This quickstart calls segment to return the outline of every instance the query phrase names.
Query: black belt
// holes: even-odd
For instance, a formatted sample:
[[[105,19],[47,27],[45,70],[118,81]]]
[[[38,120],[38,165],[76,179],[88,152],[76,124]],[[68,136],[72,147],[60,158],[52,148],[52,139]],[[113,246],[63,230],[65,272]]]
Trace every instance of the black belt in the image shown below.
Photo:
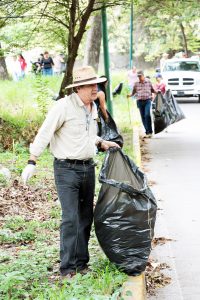
[[[55,158],[55,160],[60,161],[61,161],[73,164],[85,165],[85,164],[89,165],[87,164],[92,164],[94,163],[93,159],[83,160],[69,159],[59,159]]]
[[[151,98],[146,98],[148,99],[136,99],[139,101],[144,101],[151,100]]]

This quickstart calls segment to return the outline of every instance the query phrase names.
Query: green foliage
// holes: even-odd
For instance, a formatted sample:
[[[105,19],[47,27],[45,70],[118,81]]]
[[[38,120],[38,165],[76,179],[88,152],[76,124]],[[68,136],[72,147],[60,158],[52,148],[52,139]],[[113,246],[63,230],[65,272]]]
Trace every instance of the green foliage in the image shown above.
[[[9,218],[5,220],[5,224],[4,227],[14,231],[19,231],[17,230],[24,229],[25,227],[25,219],[21,216],[17,216],[13,218]]]
[[[184,27],[189,50],[194,51],[199,51],[200,47],[199,22],[200,13],[198,0],[190,1],[177,0],[173,1],[163,0],[165,1],[157,0],[152,2],[147,0],[134,0],[134,36],[133,45],[135,57],[144,56],[147,61],[152,61],[159,57],[163,53],[167,51],[173,53],[184,49],[183,38],[180,27],[181,23]],[[16,11],[19,16],[24,16],[30,12],[37,17],[30,20],[28,17],[6,20],[6,24],[4,24],[0,34],[0,40],[4,42],[4,47],[7,51],[15,53],[24,49],[29,49],[38,46],[56,51],[58,47],[68,56],[68,34],[70,16],[69,11],[69,7],[65,1],[57,3],[44,2],[38,1],[36,5],[31,7],[29,1],[16,1],[13,5],[5,2],[2,6],[2,15],[6,15],[11,7]],[[129,49],[130,27],[130,1],[105,1],[107,6],[109,41],[111,51],[123,53],[128,53]],[[81,19],[81,12],[87,7],[82,1],[77,8],[77,15],[74,33],[78,32]],[[85,37],[84,35],[79,48],[79,58],[83,58],[85,47]],[[38,21],[42,14],[45,9],[45,15]],[[46,28],[52,28],[48,32]]]
[[[7,180],[5,176],[1,174],[0,175],[0,187],[5,187],[7,184]]]
[[[59,218],[60,216],[60,207],[56,206],[52,207],[52,208],[50,212],[51,219],[52,218]]]
[[[106,300],[111,299],[116,300],[119,295],[120,291],[120,286],[126,278],[125,274],[121,273],[110,263],[106,259],[102,259],[97,261],[95,265],[92,266],[92,272],[84,276],[82,276],[79,274],[72,280],[66,289],[64,284],[62,287],[56,287],[46,290],[46,294],[38,295],[37,300],[47,299],[51,300],[56,299],[62,300],[66,299],[70,300],[74,299],[79,300],[85,300],[83,299],[92,300],[102,299]],[[67,280],[63,283],[67,284]]]
[[[4,275],[0,275],[0,288],[3,293],[3,294],[7,295],[5,299],[13,299],[11,295],[15,294],[15,300],[17,295],[18,296],[19,293],[18,290],[19,289],[21,284],[26,281],[26,278],[22,276],[21,275],[19,271],[12,271],[14,272],[7,273]]]
[[[46,115],[49,105],[49,101],[50,101],[52,97],[51,96],[49,90],[47,86],[49,79],[48,77],[40,76],[39,75],[35,77],[35,81],[34,82],[36,95],[35,100],[37,104],[39,110],[43,116]]]
[[[46,78],[42,76],[34,77],[28,76],[23,80],[18,82],[4,81],[0,81],[0,87],[1,91],[0,100],[0,121],[3,120],[0,123],[0,131],[2,127],[2,134],[0,137],[0,143],[3,147],[3,149],[14,149],[13,146],[18,145],[28,145],[33,139],[44,118],[46,112],[53,104],[52,96],[55,94],[59,86],[61,79],[59,76]]]
[[[57,255],[54,248],[50,247],[45,247],[40,244],[38,244],[34,252],[29,250],[23,249],[20,253],[18,257],[13,259],[8,263],[3,263],[0,274],[3,280],[0,281],[0,295],[6,299],[19,299],[31,296],[35,298],[37,294],[38,290],[42,290],[48,287],[47,277],[49,270],[53,267],[50,261],[54,260],[55,264],[55,255]],[[44,248],[41,251],[41,245]],[[6,276],[2,275],[6,273]],[[12,295],[12,298],[9,297]]]
[[[0,244],[10,244],[10,243],[14,244],[21,243],[19,242],[27,243],[36,239],[36,235],[33,229],[28,229],[20,232],[14,233],[12,231],[8,230],[0,230]]]
[[[27,122],[36,121],[41,119],[41,114],[38,108],[38,104],[35,99],[39,96],[45,98],[46,95],[49,108],[53,103],[51,96],[57,93],[61,82],[62,78],[58,76],[54,76],[47,78],[34,76],[30,76],[32,75],[24,77],[26,78],[18,82],[8,81],[0,81],[0,88],[1,92],[0,97],[0,117],[3,117],[6,121],[8,118],[15,124],[21,124],[23,127]],[[41,85],[44,84],[44,87]]]
[[[195,51],[198,49],[192,46],[193,41],[197,41],[200,39],[199,32],[200,25],[199,22],[200,12],[198,8],[199,4],[198,1],[184,1],[180,0],[172,1],[155,1],[152,3],[146,0],[139,0],[135,13],[139,18],[140,26],[140,31],[138,53],[145,53],[147,60],[152,61],[162,53],[167,52],[183,51],[185,48],[183,37],[180,25],[182,24],[185,32],[187,45],[189,50]]]

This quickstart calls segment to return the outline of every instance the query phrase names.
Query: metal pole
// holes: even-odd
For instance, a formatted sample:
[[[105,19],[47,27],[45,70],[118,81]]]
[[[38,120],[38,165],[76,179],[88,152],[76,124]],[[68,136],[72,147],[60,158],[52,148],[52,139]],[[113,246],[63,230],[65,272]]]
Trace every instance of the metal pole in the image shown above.
[[[106,9],[104,6],[101,11],[102,19],[102,31],[103,43],[104,61],[105,74],[108,80],[107,88],[106,93],[107,91],[106,97],[107,95],[107,106],[109,113],[110,111],[111,116],[113,116],[112,97],[111,88],[110,71],[109,52],[108,41],[107,24],[107,20]]]
[[[129,53],[130,51],[129,56],[129,66],[131,70],[133,66],[133,0],[131,2],[131,9],[130,24],[130,49]]]

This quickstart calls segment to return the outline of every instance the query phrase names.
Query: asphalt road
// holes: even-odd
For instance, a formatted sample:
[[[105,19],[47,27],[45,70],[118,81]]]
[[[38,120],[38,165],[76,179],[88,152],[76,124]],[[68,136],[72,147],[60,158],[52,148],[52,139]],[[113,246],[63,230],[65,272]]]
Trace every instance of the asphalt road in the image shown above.
[[[180,105],[187,118],[179,122],[168,127],[168,132],[163,132],[154,136],[152,139],[147,141],[147,147],[149,150],[150,162],[146,163],[146,168],[150,169],[147,175],[148,179],[157,182],[151,187],[158,201],[159,208],[155,232],[155,237],[164,237],[174,240],[156,247],[152,252],[152,256],[160,262],[166,262],[171,268],[165,270],[164,273],[172,278],[172,283],[158,290],[158,295],[148,298],[152,300],[158,299],[161,300],[200,300],[200,104],[196,103],[182,103]]]

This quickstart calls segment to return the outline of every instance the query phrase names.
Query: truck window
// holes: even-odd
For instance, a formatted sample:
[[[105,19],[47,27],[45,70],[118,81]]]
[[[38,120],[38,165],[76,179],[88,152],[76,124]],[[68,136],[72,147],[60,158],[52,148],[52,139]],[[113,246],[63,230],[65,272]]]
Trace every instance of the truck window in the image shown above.
[[[198,62],[192,61],[176,61],[172,62],[167,62],[163,69],[163,72],[180,71],[195,71],[200,72],[200,64]]]

